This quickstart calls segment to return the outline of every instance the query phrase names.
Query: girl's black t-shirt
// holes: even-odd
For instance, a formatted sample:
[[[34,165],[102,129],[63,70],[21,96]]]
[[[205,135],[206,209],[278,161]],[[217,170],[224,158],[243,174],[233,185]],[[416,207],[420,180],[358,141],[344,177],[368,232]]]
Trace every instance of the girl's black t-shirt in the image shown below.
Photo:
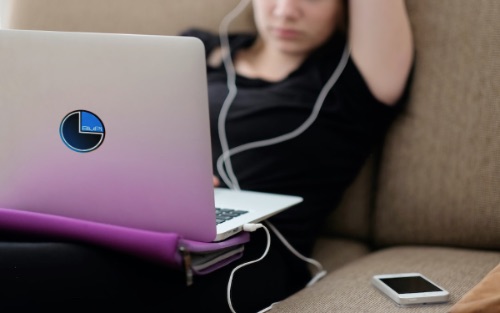
[[[241,189],[297,195],[302,196],[304,201],[270,219],[295,248],[306,255],[310,255],[314,241],[326,217],[337,205],[344,191],[354,179],[375,146],[380,143],[388,127],[404,106],[408,93],[408,86],[396,105],[390,106],[384,105],[373,96],[353,61],[349,58],[347,65],[326,98],[316,119],[303,133],[292,139],[275,145],[248,150],[231,156],[231,163]],[[339,63],[346,43],[344,36],[335,34],[330,41],[316,51],[298,68],[281,81],[273,82],[236,75],[237,94],[228,111],[225,123],[228,144],[230,148],[257,141],[273,138],[294,131],[311,116],[313,107],[321,90]],[[207,66],[213,164],[214,174],[218,176],[216,162],[222,152],[217,124],[222,105],[228,94],[226,69],[222,63],[219,67]],[[181,35],[200,38],[205,45],[207,58],[220,44],[219,35],[199,29],[190,29]],[[229,42],[232,56],[239,50],[250,46],[256,39],[254,34],[240,33],[229,35]]]

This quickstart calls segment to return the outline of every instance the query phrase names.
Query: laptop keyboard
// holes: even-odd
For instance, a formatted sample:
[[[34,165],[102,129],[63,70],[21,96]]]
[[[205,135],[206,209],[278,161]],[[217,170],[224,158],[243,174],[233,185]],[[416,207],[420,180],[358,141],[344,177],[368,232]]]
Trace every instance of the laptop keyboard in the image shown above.
[[[216,224],[220,224],[226,221],[239,216],[243,214],[248,213],[248,211],[231,209],[225,208],[216,208]]]

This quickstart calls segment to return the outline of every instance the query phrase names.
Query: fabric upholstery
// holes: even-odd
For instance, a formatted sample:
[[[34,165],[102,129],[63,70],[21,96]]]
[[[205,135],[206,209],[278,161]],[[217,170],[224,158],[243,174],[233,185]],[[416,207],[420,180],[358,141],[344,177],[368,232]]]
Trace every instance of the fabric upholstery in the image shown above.
[[[177,34],[181,31],[194,26],[217,30],[219,23],[225,14],[238,4],[239,0],[209,1],[147,0],[143,1],[127,0],[45,0],[41,1],[23,0],[7,0],[6,7],[11,13],[5,22],[7,28],[70,31],[79,31],[146,34],[173,35]],[[249,8],[241,17],[234,21],[231,30],[248,30],[253,29],[253,19]]]
[[[315,259],[322,264],[323,268],[328,272],[331,272],[353,261],[366,255],[372,251],[364,244],[355,240],[343,239],[328,237],[324,236],[318,240],[314,248],[313,253]],[[316,273],[316,268],[311,266],[312,273]]]
[[[381,165],[375,212],[375,240],[381,246],[397,244],[427,244],[459,246],[477,248],[500,248],[500,124],[500,48],[500,2],[495,0],[466,1],[446,0],[412,0],[407,1],[415,36],[417,55],[415,78],[408,110],[391,131],[387,140]]]
[[[392,313],[403,312],[444,313],[470,289],[480,281],[500,260],[500,252],[473,251],[466,249],[440,248],[435,247],[431,248],[411,246],[384,249],[357,260],[334,271],[311,287],[303,289],[286,300],[275,305],[272,311],[274,313],[300,313],[360,312],[365,313]],[[370,282],[372,276],[378,274],[405,272],[420,272],[450,292],[451,301],[449,303],[414,307],[415,308],[400,307],[394,302],[376,289]]]

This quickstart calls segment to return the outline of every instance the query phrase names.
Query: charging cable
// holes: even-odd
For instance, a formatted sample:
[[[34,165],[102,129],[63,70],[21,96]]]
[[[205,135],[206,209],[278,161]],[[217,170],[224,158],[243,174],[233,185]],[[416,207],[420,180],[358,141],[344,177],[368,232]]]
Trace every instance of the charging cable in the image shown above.
[[[252,261],[247,262],[239,265],[232,270],[227,287],[227,299],[231,312],[236,313],[232,305],[231,298],[231,288],[234,275],[237,270],[241,268],[260,261],[268,254],[270,246],[271,240],[270,234],[268,228],[259,223],[257,224],[245,224],[242,230],[249,232],[253,232],[260,228],[264,229],[266,233],[267,241],[266,247],[264,252],[261,257]]]
[[[266,220],[265,222],[267,226],[271,229],[284,245],[296,256],[300,259],[312,265],[317,268],[317,273],[313,277],[306,285],[308,287],[312,285],[322,278],[327,274],[320,262],[314,259],[305,257],[296,250],[284,237],[275,227],[273,224]]]
[[[270,233],[267,227],[262,224],[258,223],[253,223],[249,224],[245,224],[242,229],[247,232],[253,232],[261,228],[265,230],[267,242],[265,250],[260,258],[239,265],[232,270],[228,283],[227,288],[227,301],[231,312],[236,313],[232,304],[231,297],[231,291],[232,283],[234,276],[235,272],[241,268],[252,264],[261,261],[268,253],[270,248],[271,240]],[[288,249],[299,258],[311,264],[317,268],[317,272],[315,276],[307,283],[306,287],[311,286],[326,275],[327,273],[319,262],[311,258],[305,257],[294,249],[276,228],[268,221],[264,221],[269,227]],[[256,313],[263,313],[269,311],[276,304],[280,301],[273,303],[269,306]]]

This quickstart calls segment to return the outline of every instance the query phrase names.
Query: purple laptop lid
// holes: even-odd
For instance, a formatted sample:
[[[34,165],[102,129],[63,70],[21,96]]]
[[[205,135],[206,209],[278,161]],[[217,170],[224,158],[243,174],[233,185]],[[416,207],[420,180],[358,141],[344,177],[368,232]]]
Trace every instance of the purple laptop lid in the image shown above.
[[[204,49],[200,40],[193,38],[183,37],[0,30],[0,112],[0,206],[19,210],[46,213],[121,226],[160,232],[174,232],[187,239],[208,242],[213,241],[216,232]]]

